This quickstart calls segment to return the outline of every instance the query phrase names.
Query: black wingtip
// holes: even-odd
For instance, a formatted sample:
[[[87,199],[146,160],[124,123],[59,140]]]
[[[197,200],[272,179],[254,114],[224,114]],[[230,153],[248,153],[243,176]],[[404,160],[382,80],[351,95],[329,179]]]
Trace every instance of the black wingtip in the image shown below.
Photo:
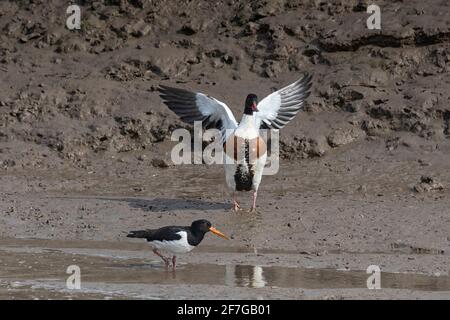
[[[164,85],[160,84],[160,86],[159,84],[157,88],[156,88],[158,92],[160,92],[162,94],[166,92],[171,89],[173,88]]]
[[[158,91],[161,93],[167,93],[172,91],[185,90],[183,89],[182,89],[165,85],[161,84],[159,84],[157,88],[157,92]]]
[[[126,237],[131,238],[146,238],[152,235],[152,230],[138,230],[136,231],[130,231],[127,235]]]
[[[164,90],[175,89],[172,87],[161,84],[158,85],[158,90]]]
[[[306,92],[307,94],[304,99],[306,99],[309,95],[310,94],[309,90],[310,90],[312,86],[312,82],[313,74],[311,74],[308,72],[304,72],[304,75],[299,82]]]
[[[139,236],[141,232],[142,231],[129,231],[126,236],[126,237],[131,238],[139,238]]]
[[[312,78],[313,78],[313,74],[310,74],[309,72],[305,72],[304,71],[303,76],[299,81],[301,83],[307,84],[307,83],[311,82]]]

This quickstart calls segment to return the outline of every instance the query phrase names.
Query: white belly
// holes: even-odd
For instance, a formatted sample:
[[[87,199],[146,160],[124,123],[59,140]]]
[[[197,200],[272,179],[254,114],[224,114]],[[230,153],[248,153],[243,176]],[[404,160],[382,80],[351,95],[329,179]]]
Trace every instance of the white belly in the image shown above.
[[[181,236],[181,239],[168,241],[167,240],[161,241],[151,241],[150,243],[155,249],[166,251],[175,254],[185,253],[190,252],[193,248],[194,250],[195,246],[190,245],[187,240],[187,233],[183,231],[181,231],[177,233]]]

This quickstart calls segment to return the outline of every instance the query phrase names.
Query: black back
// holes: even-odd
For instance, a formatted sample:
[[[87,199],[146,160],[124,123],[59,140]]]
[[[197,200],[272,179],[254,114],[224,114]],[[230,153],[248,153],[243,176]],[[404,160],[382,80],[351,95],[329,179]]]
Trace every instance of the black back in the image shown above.
[[[189,227],[168,226],[158,229],[154,230],[146,237],[147,241],[164,241],[164,240],[168,241],[177,240],[181,239],[181,236],[177,233],[181,231],[184,231],[189,233],[187,229]]]

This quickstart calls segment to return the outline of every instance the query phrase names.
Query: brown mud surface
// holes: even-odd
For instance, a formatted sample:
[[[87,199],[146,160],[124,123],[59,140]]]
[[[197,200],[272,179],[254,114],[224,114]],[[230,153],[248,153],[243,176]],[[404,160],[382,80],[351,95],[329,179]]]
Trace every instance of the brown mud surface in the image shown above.
[[[446,1],[378,1],[382,11],[382,31],[366,29],[366,1],[232,1],[216,3],[211,1],[77,1],[82,10],[82,30],[70,31],[65,28],[67,1],[0,1],[0,265],[0,299],[91,299],[244,298],[331,299],[362,298],[450,298],[450,7]],[[170,163],[171,131],[184,125],[163,105],[154,88],[160,83],[205,92],[227,103],[239,119],[245,97],[251,91],[261,97],[297,79],[303,70],[314,74],[312,92],[303,110],[280,134],[281,167],[277,175],[262,177],[257,214],[232,213],[221,166],[191,165],[175,166]],[[198,249],[178,259],[181,265],[175,275],[166,272],[144,243],[124,237],[126,230],[172,224],[185,225],[198,218],[206,218],[232,239],[228,242],[209,233]],[[69,264],[79,264],[82,274],[82,291],[72,291],[65,289],[66,269]],[[378,265],[382,272],[382,290],[366,289],[367,266]],[[251,194],[240,195],[244,208],[250,207]]]

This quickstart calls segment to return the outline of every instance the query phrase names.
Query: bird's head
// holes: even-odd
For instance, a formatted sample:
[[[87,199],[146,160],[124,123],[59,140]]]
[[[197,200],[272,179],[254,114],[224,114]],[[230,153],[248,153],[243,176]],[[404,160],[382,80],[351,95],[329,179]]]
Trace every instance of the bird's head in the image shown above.
[[[197,220],[193,222],[192,221],[191,227],[194,232],[196,231],[199,232],[206,233],[210,231],[215,234],[219,236],[228,240],[229,240],[229,238],[221,232],[213,227],[210,221],[203,219],[200,220]]]
[[[259,110],[257,109],[258,101],[258,97],[254,94],[249,94],[246,99],[245,104],[244,114],[251,115],[254,113],[252,112],[258,112]]]

